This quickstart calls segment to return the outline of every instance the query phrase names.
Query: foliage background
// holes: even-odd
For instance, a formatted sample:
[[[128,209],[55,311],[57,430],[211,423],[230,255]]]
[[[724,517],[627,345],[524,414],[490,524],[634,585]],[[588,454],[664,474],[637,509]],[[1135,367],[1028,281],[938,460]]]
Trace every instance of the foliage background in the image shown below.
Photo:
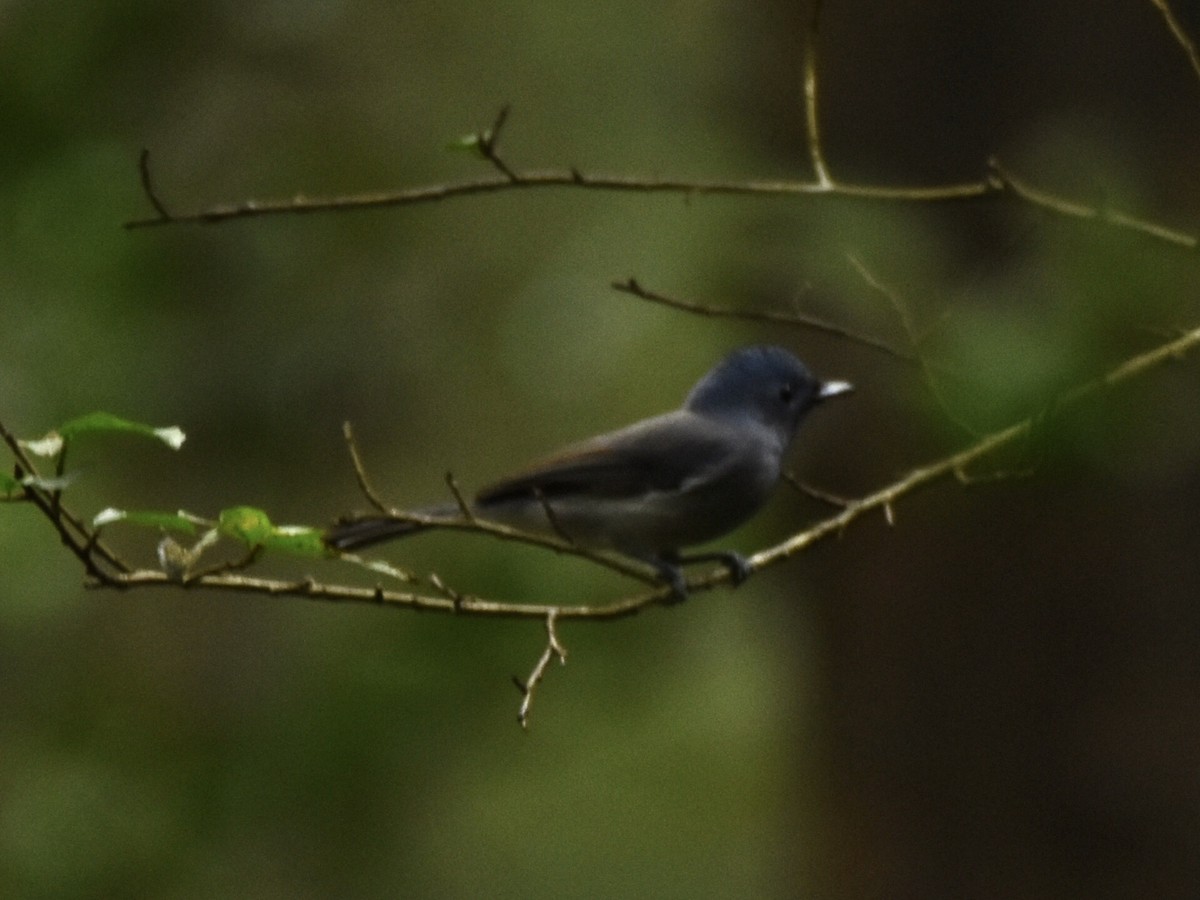
[[[1010,468],[1034,467],[1032,477],[930,492],[899,507],[896,527],[872,522],[739,588],[621,623],[562,627],[572,659],[541,691],[530,736],[517,730],[510,673],[526,673],[543,641],[535,625],[192,593],[91,594],[31,509],[5,507],[0,528],[0,879],[18,897],[631,896],[1186,896],[1200,874],[1199,561],[1200,368],[1193,359],[1145,378],[1055,426]],[[278,520],[319,523],[358,503],[339,429],[351,418],[375,479],[397,503],[440,498],[447,468],[471,487],[558,443],[669,407],[726,348],[764,339],[792,346],[820,373],[854,379],[861,391],[808,424],[795,464],[808,480],[843,494],[862,493],[964,441],[909,368],[829,338],[687,317],[609,292],[616,277],[715,303],[762,308],[792,303],[905,343],[892,311],[845,260],[850,249],[903,298],[956,378],[948,392],[957,414],[983,428],[1031,413],[1057,390],[1196,320],[1195,256],[1122,233],[1053,219],[1012,201],[943,206],[526,192],[392,211],[125,232],[119,223],[145,213],[135,160],[149,146],[164,202],[181,210],[229,199],[347,192],[477,176],[484,164],[444,148],[514,104],[501,149],[510,163],[690,177],[808,177],[800,94],[805,7],[763,4],[265,2],[0,2],[0,305],[0,413],[26,436],[93,408],[187,429],[181,454],[129,442],[96,443],[77,453],[79,508],[262,505]],[[1040,185],[1190,230],[1200,203],[1200,84],[1149,0],[990,3],[825,3],[821,45],[825,152],[836,177],[881,184],[974,180],[992,154]],[[488,595],[580,603],[620,586],[585,567],[480,541],[436,535],[390,554]],[[784,490],[766,514],[730,541],[749,550],[821,514],[821,508]],[[123,549],[148,561],[146,535],[127,534]],[[1179,3],[1191,35],[1200,20]]]

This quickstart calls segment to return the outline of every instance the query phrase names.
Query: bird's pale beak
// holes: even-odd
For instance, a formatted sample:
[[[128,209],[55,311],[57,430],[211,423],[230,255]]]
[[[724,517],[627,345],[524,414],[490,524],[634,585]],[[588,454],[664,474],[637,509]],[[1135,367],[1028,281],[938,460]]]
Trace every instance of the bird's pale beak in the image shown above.
[[[851,392],[853,391],[853,385],[846,381],[826,381],[821,384],[817,396],[818,400],[822,401],[832,397]]]

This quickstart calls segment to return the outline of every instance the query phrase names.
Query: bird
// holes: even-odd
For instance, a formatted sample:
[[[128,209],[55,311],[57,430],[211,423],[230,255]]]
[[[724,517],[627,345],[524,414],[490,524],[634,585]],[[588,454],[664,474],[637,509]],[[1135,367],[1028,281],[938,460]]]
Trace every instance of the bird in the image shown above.
[[[721,537],[751,518],[767,501],[781,477],[785,458],[803,418],[815,407],[854,389],[846,380],[819,380],[790,352],[778,346],[753,345],[730,352],[693,386],[680,408],[574,443],[479,491],[469,505],[472,516],[538,534],[553,535],[588,549],[613,551],[649,564],[668,587],[675,602],[688,596],[682,565],[703,561],[718,561],[728,569],[732,583],[739,584],[750,574],[747,559],[732,550],[687,554],[683,550]],[[372,513],[341,518],[323,534],[326,545],[344,554],[432,527],[398,515]],[[449,503],[412,510],[423,517],[455,517],[464,514],[459,504]]]

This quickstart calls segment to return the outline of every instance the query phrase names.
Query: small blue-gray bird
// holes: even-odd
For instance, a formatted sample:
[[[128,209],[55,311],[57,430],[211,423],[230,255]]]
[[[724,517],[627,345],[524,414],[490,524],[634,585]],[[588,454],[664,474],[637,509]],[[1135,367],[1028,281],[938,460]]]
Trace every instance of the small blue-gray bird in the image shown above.
[[[572,445],[478,492],[471,509],[478,517],[532,532],[557,535],[583,547],[613,550],[653,565],[678,600],[687,596],[681,564],[705,560],[724,563],[736,585],[748,575],[747,561],[734,551],[681,555],[685,548],[720,537],[746,521],[763,506],[780,478],[784,457],[804,416],[822,401],[853,390],[847,381],[818,381],[794,355],[776,346],[752,346],[732,352],[695,384],[681,408]],[[325,535],[326,544],[340,551],[350,551],[428,527],[384,513],[340,519]],[[415,509],[417,514],[442,517],[460,514],[457,504]]]

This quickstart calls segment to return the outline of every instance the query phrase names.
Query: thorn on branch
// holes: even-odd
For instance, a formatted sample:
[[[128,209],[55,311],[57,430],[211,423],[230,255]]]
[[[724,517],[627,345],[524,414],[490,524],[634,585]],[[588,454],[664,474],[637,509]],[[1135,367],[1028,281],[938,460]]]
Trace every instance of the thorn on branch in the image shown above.
[[[556,635],[556,624],[559,611],[557,607],[551,607],[546,616],[545,625],[547,636],[547,644],[527,680],[521,681],[517,676],[513,676],[513,681],[523,695],[518,714],[518,722],[523,729],[528,731],[528,723],[535,693],[544,677],[552,659],[558,658],[561,665],[565,665],[568,654]]]
[[[150,167],[150,150],[144,147],[140,154],[138,163],[140,180],[144,195],[157,213],[163,222],[169,222],[173,218],[159,198],[153,182]]]

